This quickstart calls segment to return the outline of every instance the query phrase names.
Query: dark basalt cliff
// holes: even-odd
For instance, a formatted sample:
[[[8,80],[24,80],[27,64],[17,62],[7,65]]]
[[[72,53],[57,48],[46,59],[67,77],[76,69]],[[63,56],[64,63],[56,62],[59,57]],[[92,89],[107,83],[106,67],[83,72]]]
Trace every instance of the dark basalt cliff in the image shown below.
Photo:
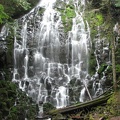
[[[13,32],[14,32],[12,27],[10,27],[11,31],[10,29],[11,32],[8,32],[9,36],[8,38],[8,35],[6,39],[5,35],[0,36],[0,80],[3,80],[12,79],[11,72],[12,72],[13,64],[13,44],[14,46]],[[0,32],[3,27],[5,23],[10,22],[12,22],[9,24],[13,24],[12,23],[13,20],[21,17],[26,14],[32,9],[36,6],[39,1],[40,0],[28,0],[27,2],[29,3],[29,7],[26,9],[25,9],[21,6],[17,4],[18,3],[13,0],[8,0],[10,1],[5,0],[1,0],[0,3],[3,6],[4,10],[4,11],[9,17],[8,19],[3,21],[4,22],[0,24]]]

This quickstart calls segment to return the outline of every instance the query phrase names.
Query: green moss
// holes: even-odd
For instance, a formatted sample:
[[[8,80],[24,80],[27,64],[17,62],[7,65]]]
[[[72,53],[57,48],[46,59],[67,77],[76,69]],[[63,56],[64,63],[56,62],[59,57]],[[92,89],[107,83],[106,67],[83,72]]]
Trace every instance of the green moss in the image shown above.
[[[107,104],[107,105],[111,105],[116,103],[116,101],[115,94],[114,94],[108,99]]]
[[[88,112],[89,118],[89,119],[93,120],[91,119],[96,116],[99,118],[97,119],[104,118],[106,120],[110,120],[111,117],[118,116],[120,115],[120,108],[119,110],[120,105],[120,101],[119,94],[120,96],[120,91],[117,92],[112,94],[110,98],[108,100],[106,104],[105,106],[105,104],[102,106],[98,106],[91,110],[89,114]]]
[[[65,9],[57,9],[61,14],[62,24],[63,22],[64,28],[64,32],[66,33],[72,29],[72,19],[76,16],[74,8],[74,6],[69,4],[67,5],[66,5]]]
[[[90,54],[89,63],[89,74],[91,75],[95,74],[97,64],[95,55],[94,54],[94,50],[92,50]]]
[[[44,103],[43,106],[43,110],[45,114],[52,110],[56,109],[55,108],[51,103]]]
[[[120,65],[118,63],[116,66],[116,73],[119,74],[120,74]]]
[[[9,81],[6,81],[0,80],[0,116],[2,119],[11,120],[20,120],[25,119],[26,116],[29,120],[33,120],[35,116],[37,113],[36,104],[27,97],[25,93],[24,93],[20,90],[19,90],[15,84]]]
[[[98,71],[99,74],[103,74],[101,73],[104,72],[105,68],[106,70],[107,65],[103,63],[100,67]]]
[[[51,119],[55,120],[64,120],[64,116],[63,115],[59,113],[60,114],[58,114]]]
[[[92,114],[89,115],[89,120],[94,120],[94,119]]]
[[[71,18],[75,17],[75,11],[73,6],[69,5],[67,5],[66,7],[65,16],[66,14],[67,18]]]
[[[103,19],[104,21],[103,16],[101,13],[98,13],[94,15],[97,15],[95,16],[96,20],[96,25],[99,26],[103,24]]]
[[[97,29],[97,27],[103,25],[104,21],[104,16],[102,15],[103,14],[98,11],[94,10],[91,11],[89,11],[85,12],[84,17],[85,20],[87,20],[90,26],[91,32],[91,38],[94,39],[98,32]]]
[[[4,12],[4,8],[3,5],[0,4],[0,24],[4,23],[5,20],[8,19],[8,15]]]
[[[50,115],[58,114],[58,110],[56,109],[52,110],[50,110],[49,112],[49,116]]]

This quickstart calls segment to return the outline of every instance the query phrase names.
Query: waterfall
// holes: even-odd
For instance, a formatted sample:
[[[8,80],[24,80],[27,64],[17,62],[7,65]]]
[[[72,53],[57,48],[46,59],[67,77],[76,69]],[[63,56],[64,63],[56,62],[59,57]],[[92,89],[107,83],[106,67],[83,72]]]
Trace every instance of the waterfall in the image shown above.
[[[56,0],[48,0],[50,1],[41,0],[37,6],[31,11],[26,15],[19,19],[15,21],[16,26],[14,30],[14,65],[13,82],[18,82],[19,88],[26,92],[27,95],[33,98],[34,101],[39,104],[39,102],[49,102],[58,108],[62,108],[78,101],[83,102],[91,99],[91,94],[88,88],[89,78],[88,70],[89,62],[89,52],[91,44],[90,39],[90,31],[88,23],[83,19],[83,15],[85,8],[85,0],[73,0],[73,4],[75,8],[76,17],[73,19],[73,23],[71,31],[69,31],[67,40],[62,41],[60,37],[60,26],[62,25],[61,14],[56,9],[55,11],[55,6]],[[66,3],[67,4],[70,2],[67,0]],[[75,84],[72,86],[72,82]],[[64,2],[66,1],[60,0]]]
[[[96,97],[102,94],[103,94],[105,87],[104,89],[104,84],[106,80],[105,72],[107,71],[111,63],[110,61],[109,44],[106,39],[107,38],[103,38],[99,37],[101,36],[100,28],[98,25],[97,32],[98,30],[97,37],[96,39],[95,37],[95,43],[94,41],[95,45],[95,49],[94,53],[96,60],[97,65],[95,74],[90,78],[93,80],[93,93],[94,93],[93,97]],[[103,65],[101,64],[105,64],[104,69],[104,71],[103,71],[100,79],[99,75],[100,77],[99,73],[100,67]],[[102,57],[104,58],[104,62],[102,61]]]
[[[69,54],[71,54],[71,65],[69,69],[70,72],[69,73],[70,78],[74,76],[76,80],[77,79],[79,80],[83,83],[83,87],[80,93],[80,98],[79,98],[81,102],[83,102],[85,97],[83,92],[85,92],[85,88],[86,89],[91,100],[91,96],[88,89],[87,88],[87,80],[88,72],[89,56],[90,42],[90,32],[89,27],[87,22],[86,20],[86,24],[83,19],[83,15],[85,6],[85,0],[81,1],[81,5],[79,2],[80,2],[79,0],[75,0],[74,3],[75,10],[76,16],[73,20],[73,24],[72,29],[69,33],[68,40],[68,44],[72,44],[70,45],[72,46],[68,45],[68,55]],[[80,7],[83,7],[82,11],[81,11]],[[71,52],[70,50],[70,46],[72,48]],[[85,27],[87,27],[87,31],[86,29]]]

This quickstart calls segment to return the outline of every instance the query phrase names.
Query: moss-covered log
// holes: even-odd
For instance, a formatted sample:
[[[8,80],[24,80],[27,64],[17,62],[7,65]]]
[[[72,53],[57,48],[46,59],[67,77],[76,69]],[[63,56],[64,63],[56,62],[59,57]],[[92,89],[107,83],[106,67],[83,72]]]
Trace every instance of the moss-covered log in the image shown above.
[[[70,114],[75,112],[76,111],[82,111],[87,109],[88,110],[92,108],[93,107],[95,107],[102,104],[106,103],[107,101],[110,97],[112,93],[107,93],[103,95],[98,98],[95,99],[88,102],[83,103],[79,103],[74,105],[59,109],[50,111],[49,114],[50,115],[55,115],[59,113],[64,114],[68,114],[69,113]]]

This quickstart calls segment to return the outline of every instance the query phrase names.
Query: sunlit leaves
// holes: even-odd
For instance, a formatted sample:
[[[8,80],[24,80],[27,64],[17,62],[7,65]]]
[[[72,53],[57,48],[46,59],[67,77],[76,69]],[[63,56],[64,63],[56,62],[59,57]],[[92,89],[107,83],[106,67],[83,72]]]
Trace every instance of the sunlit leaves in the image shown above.
[[[30,8],[30,3],[29,3],[25,0],[17,0],[17,3],[26,10]]]
[[[116,7],[120,7],[120,0],[115,0],[115,5]]]
[[[8,20],[8,15],[4,12],[4,8],[0,3],[0,24],[2,24],[7,18]]]

